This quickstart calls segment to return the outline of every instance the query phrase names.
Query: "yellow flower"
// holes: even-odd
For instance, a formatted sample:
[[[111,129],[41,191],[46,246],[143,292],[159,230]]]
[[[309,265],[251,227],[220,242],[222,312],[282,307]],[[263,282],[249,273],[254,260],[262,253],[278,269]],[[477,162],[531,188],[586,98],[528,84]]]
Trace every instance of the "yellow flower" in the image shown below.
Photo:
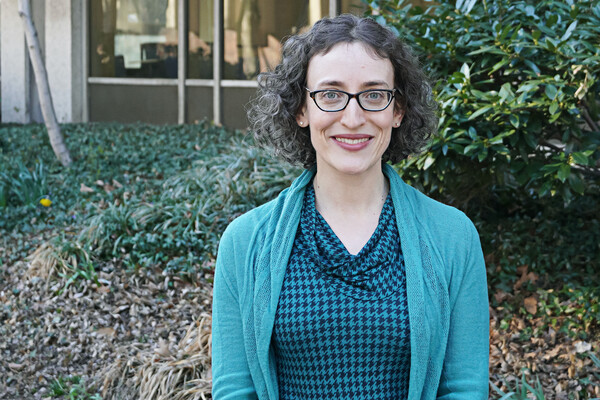
[[[43,198],[40,200],[40,204],[45,207],[49,207],[52,203],[53,202],[49,199],[47,198]]]

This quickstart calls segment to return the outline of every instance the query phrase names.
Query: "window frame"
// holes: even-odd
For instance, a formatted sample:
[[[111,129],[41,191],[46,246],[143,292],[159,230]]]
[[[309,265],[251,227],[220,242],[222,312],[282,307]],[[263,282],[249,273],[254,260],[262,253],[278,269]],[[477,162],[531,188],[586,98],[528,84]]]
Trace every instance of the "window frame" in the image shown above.
[[[186,112],[187,104],[186,87],[211,87],[213,95],[213,121],[217,124],[222,124],[222,105],[223,99],[222,88],[258,88],[257,79],[243,80],[222,79],[223,33],[223,0],[213,0],[213,33],[214,37],[213,56],[213,79],[190,79],[186,77],[188,56],[187,42],[188,16],[188,0],[178,0],[177,10],[178,20],[178,74],[177,79],[157,78],[99,77],[90,77],[90,31],[91,27],[90,0],[82,2],[83,33],[82,38],[82,63],[85,80],[83,87],[83,98],[85,103],[83,109],[83,121],[89,121],[90,109],[88,84],[109,85],[165,86],[176,86],[178,93],[178,124],[186,123]],[[329,15],[334,16],[338,14],[338,0],[329,0]]]

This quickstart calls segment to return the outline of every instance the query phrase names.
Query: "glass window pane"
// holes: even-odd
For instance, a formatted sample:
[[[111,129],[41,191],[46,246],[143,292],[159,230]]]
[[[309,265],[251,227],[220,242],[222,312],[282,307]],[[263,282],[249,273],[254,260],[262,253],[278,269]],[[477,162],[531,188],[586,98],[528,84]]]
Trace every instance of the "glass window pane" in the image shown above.
[[[177,78],[177,50],[178,38],[177,29],[178,23],[177,0],[92,0],[90,4],[90,77],[134,77]]]
[[[353,14],[359,16],[363,16],[366,10],[365,4],[360,0],[339,0],[338,6],[341,13],[348,13]]]
[[[214,8],[214,0],[189,0],[188,7],[188,52],[187,77],[193,79],[212,79],[213,75],[213,52],[214,40],[213,35],[214,23],[213,18]]]
[[[363,16],[366,11],[366,7],[365,3],[361,0],[337,0],[339,13],[348,13],[353,14],[359,16]],[[403,3],[410,4],[414,7],[419,7],[426,8],[434,4],[431,0],[408,0]]]
[[[324,16],[328,15],[329,0],[284,1],[278,0],[224,0],[223,13],[224,36],[223,53],[223,79],[254,79],[259,72],[275,67],[280,62],[281,42],[289,35],[305,30],[308,26]]]

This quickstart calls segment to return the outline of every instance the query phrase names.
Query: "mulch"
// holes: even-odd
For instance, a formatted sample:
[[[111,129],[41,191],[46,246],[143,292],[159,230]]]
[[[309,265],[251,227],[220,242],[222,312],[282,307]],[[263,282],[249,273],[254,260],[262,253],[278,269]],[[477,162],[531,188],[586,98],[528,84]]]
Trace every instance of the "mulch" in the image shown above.
[[[69,276],[55,262],[44,260],[44,246],[27,260],[0,267],[0,399],[40,399],[48,396],[51,383],[58,378],[80,376],[91,394],[99,392],[103,399],[210,399],[210,316],[212,288],[210,275],[198,276],[192,284],[158,270],[125,271],[109,263],[99,267],[97,283],[79,281],[64,288]],[[501,322],[506,316],[503,309],[491,309],[490,382],[506,392],[511,391],[524,377],[535,388],[538,379],[547,399],[579,399],[579,392],[588,392],[588,398],[600,397],[600,370],[586,354],[600,350],[599,340],[575,340],[550,328],[540,337],[525,337],[521,334],[528,327],[535,327],[539,320],[513,316],[508,327],[501,328]],[[491,389],[491,398],[500,397]]]
[[[68,276],[61,277],[57,272],[35,268],[30,260],[0,267],[0,399],[40,399],[47,395],[52,381],[73,376],[83,377],[87,386],[95,386],[104,399],[137,399],[141,389],[150,390],[153,383],[162,379],[154,369],[192,357],[194,351],[203,352],[197,365],[191,365],[192,371],[177,382],[181,384],[195,380],[194,398],[210,398],[210,348],[205,345],[194,346],[189,342],[210,339],[210,316],[212,289],[205,279],[196,279],[201,285],[194,285],[158,271],[126,272],[109,264],[102,266],[98,273],[100,285],[88,281],[70,285],[63,291]],[[171,368],[178,371],[187,369]]]

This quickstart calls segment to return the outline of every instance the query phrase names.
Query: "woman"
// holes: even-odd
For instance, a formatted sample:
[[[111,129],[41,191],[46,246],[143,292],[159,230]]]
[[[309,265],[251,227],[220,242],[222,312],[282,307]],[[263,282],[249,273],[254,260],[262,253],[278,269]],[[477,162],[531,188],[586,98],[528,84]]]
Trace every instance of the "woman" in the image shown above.
[[[213,305],[213,397],[217,399],[487,399],[488,387],[488,304],[485,269],[479,239],[473,224],[460,211],[433,201],[405,184],[389,165],[421,150],[437,123],[431,90],[408,48],[389,31],[372,20],[345,15],[317,22],[309,32],[286,40],[281,64],[272,72],[260,75],[259,96],[248,111],[257,142],[274,149],[278,155],[289,162],[302,164],[308,169],[274,200],[243,215],[231,223],[221,239],[215,274]]]

